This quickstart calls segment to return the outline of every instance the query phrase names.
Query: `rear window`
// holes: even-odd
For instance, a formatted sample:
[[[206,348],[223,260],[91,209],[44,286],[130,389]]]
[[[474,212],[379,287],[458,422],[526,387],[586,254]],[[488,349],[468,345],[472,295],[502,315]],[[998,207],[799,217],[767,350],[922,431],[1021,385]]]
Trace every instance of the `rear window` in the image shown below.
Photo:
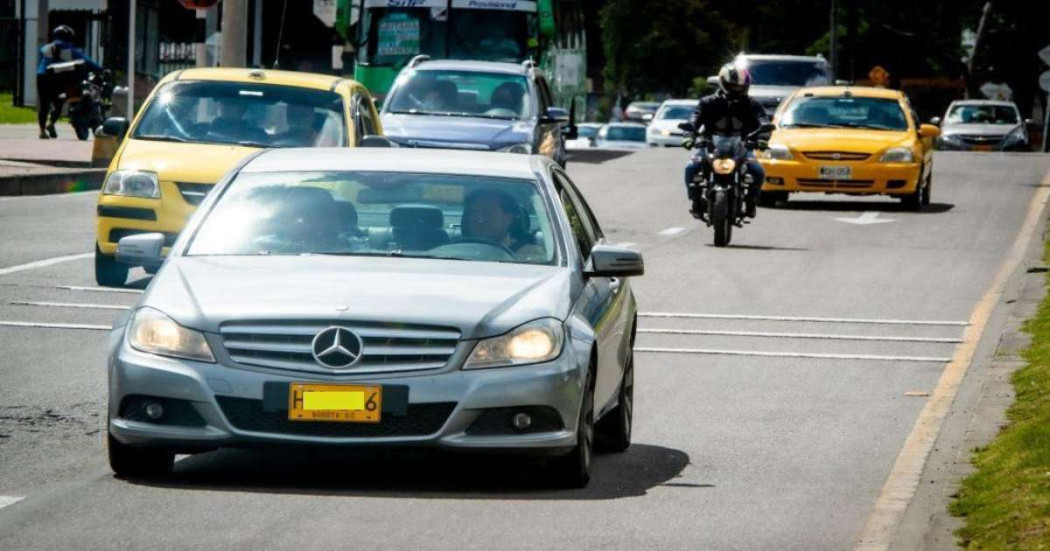
[[[645,127],[607,126],[599,132],[599,139],[611,141],[630,141],[645,142]]]
[[[752,78],[752,84],[761,85],[791,86],[796,87],[827,85],[830,81],[826,63],[819,61],[797,60],[747,60],[746,64]]]
[[[684,105],[670,105],[663,108],[655,117],[659,120],[689,120],[692,116],[694,110],[694,106]]]

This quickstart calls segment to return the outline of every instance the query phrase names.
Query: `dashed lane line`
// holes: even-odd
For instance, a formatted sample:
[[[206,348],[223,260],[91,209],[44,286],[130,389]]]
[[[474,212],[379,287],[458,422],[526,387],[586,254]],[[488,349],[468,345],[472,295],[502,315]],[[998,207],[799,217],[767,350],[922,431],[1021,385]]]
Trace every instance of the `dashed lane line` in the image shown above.
[[[58,285],[54,288],[77,291],[96,292],[121,293],[130,294],[140,294],[144,291],[137,289],[126,289],[102,287],[79,286],[69,285]]]
[[[61,329],[86,330],[105,331],[111,330],[113,326],[103,325],[77,324],[65,323],[30,322],[16,321],[10,321],[0,320],[0,327],[13,327],[36,328]]]
[[[90,258],[94,256],[93,252],[89,253],[85,253],[51,258],[20,265],[13,266],[5,268],[0,268],[0,276],[7,275],[27,270],[46,267],[61,263]]]
[[[948,363],[952,358],[913,356],[893,356],[850,354],[839,354],[792,352],[773,352],[741,350],[698,349],[674,348],[635,347],[634,352],[651,353],[706,355],[745,356],[754,357],[797,358],[847,360],[902,362]]]
[[[682,227],[672,227],[666,229],[659,232],[660,235],[667,236],[674,236],[686,230]]]
[[[13,496],[6,496],[0,495],[0,509],[15,504],[24,499],[23,497]]]
[[[959,326],[964,327],[969,325],[969,321],[931,320],[911,320],[818,317],[788,316],[742,315],[722,314],[690,313],[655,312],[642,312],[637,315],[644,318],[713,319],[734,320],[773,321],[867,324],[898,325],[924,325],[947,326]]]
[[[118,310],[126,310],[131,308],[128,306],[101,304],[72,303],[56,302],[31,301],[13,301],[9,303],[13,305],[28,306],[53,307],[62,308],[87,309]]]
[[[888,336],[866,336],[835,334],[789,333],[765,332],[708,330],[653,329],[638,329],[637,333],[656,334],[673,334],[711,336],[746,337],[793,339],[841,340],[862,341],[933,343],[958,343],[963,342],[961,338],[945,337],[910,337]]]

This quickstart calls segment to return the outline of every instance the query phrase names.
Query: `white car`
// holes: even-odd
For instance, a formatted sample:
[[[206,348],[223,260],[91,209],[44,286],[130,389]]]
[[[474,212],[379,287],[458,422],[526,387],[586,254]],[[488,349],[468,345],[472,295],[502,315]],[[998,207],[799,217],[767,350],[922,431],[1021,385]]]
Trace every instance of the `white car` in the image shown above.
[[[699,100],[678,100],[666,100],[657,112],[647,129],[646,142],[649,146],[665,146],[676,147],[681,146],[685,137],[683,131],[678,128],[679,123],[689,122]]]
[[[602,125],[601,123],[579,123],[577,126],[578,131],[576,139],[570,140],[566,140],[565,145],[567,150],[576,150],[587,149],[595,147],[595,140],[598,132]]]
[[[602,126],[598,133],[596,140],[596,147],[603,149],[640,149],[646,147],[646,126],[639,123],[634,123],[625,122],[621,123],[610,123]]]

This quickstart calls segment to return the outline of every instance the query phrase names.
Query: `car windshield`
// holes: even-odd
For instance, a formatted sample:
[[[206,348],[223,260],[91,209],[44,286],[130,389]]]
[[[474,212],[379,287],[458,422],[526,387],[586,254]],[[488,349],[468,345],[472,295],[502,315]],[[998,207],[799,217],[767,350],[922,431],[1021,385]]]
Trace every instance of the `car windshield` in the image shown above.
[[[968,105],[959,105],[953,108],[946,119],[946,123],[951,124],[1018,124],[1018,118],[1017,112],[1012,106],[998,105],[987,105],[972,104]]]
[[[799,87],[825,85],[829,83],[829,77],[825,63],[816,61],[794,60],[756,60],[752,59],[747,61],[747,66],[752,78],[752,84],[757,85],[792,86]]]
[[[532,115],[532,103],[526,78],[522,75],[468,71],[427,70],[410,72],[398,79],[388,101],[390,113],[450,116],[479,117],[510,120],[524,120]]]
[[[903,131],[908,129],[908,123],[899,102],[895,99],[856,97],[799,97],[786,108],[779,121],[781,127],[809,127],[824,128],[829,127]]]
[[[535,181],[486,177],[382,172],[349,172],[315,173],[242,173],[227,188],[201,224],[188,250],[188,255],[301,255],[378,256],[430,258],[454,260],[554,264],[556,247],[549,212]]]
[[[256,147],[339,147],[348,145],[342,97],[330,91],[262,84],[203,81],[181,81],[167,84],[151,100],[133,134],[133,139],[184,142],[235,144]]]
[[[689,120],[692,116],[694,110],[694,106],[688,105],[670,105],[665,107],[656,115],[656,119],[661,120]]]
[[[607,126],[599,134],[599,139],[610,141],[626,141],[645,142],[645,127],[623,126]]]

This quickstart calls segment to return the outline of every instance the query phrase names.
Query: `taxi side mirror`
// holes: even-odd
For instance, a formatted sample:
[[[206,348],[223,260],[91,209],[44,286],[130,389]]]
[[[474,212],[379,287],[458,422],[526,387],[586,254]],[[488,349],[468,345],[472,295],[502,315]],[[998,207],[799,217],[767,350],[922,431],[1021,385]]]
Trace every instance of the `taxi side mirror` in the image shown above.
[[[942,133],[938,127],[931,124],[922,124],[919,129],[919,136],[923,138],[934,138],[938,137]]]

